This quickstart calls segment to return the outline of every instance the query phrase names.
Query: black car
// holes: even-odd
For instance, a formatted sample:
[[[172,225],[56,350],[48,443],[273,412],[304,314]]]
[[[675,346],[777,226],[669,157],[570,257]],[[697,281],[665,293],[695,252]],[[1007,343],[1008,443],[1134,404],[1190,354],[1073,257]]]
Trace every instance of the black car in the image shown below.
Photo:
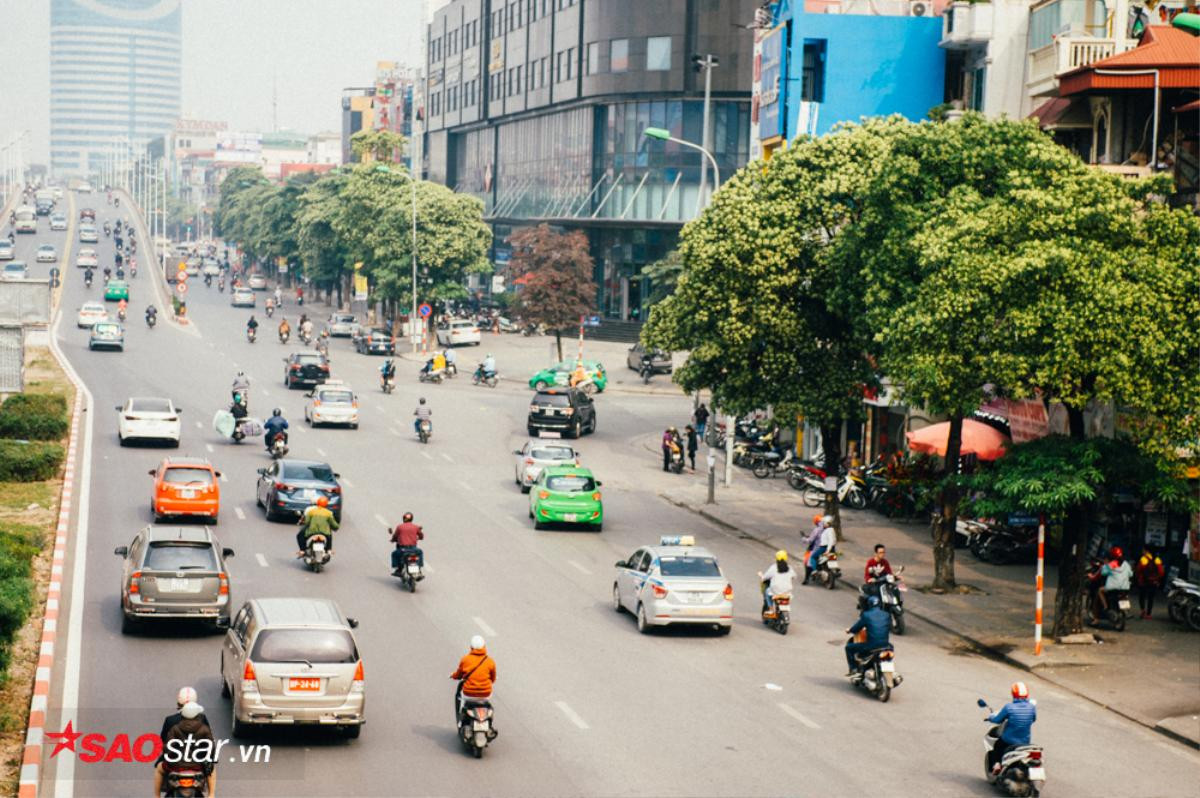
[[[328,464],[317,461],[283,459],[274,462],[270,466],[258,469],[258,480],[256,488],[256,503],[264,508],[266,520],[271,521],[284,517],[296,518],[323,496],[328,499],[328,508],[340,524],[342,509],[342,490],[337,480],[340,476]]]
[[[651,374],[671,374],[673,370],[673,363],[671,353],[656,349],[647,351],[641,343],[637,343],[627,351],[627,365],[631,369],[641,374],[643,362],[648,355],[650,359]]]
[[[355,348],[358,353],[371,355],[378,354],[391,356],[395,354],[391,334],[384,328],[375,328],[369,330],[361,331],[354,339]]]
[[[298,386],[314,386],[328,380],[330,375],[330,369],[327,358],[322,354],[315,352],[298,352],[284,359],[285,364],[284,382],[289,389]]]
[[[542,431],[555,432],[566,436],[578,438],[584,433],[593,433],[596,428],[596,411],[592,398],[578,388],[548,388],[537,392],[531,401],[527,423],[529,436],[539,436]]]

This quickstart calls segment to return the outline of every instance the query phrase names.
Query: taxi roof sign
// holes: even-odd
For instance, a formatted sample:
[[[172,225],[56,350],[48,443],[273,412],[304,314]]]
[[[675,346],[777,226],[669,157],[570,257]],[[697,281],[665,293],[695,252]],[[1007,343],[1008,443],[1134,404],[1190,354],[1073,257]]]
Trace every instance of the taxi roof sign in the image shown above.
[[[673,536],[660,536],[660,545],[665,546],[695,546],[695,540],[693,535],[675,535]]]

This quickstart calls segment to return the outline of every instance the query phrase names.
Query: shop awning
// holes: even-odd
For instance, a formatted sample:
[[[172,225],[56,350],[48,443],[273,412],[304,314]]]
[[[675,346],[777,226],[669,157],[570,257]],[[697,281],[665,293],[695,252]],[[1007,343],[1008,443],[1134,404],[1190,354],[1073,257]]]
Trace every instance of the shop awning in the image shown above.
[[[1200,39],[1182,30],[1167,26],[1150,26],[1146,30],[1139,45],[1133,49],[1101,60],[1063,75],[1060,79],[1059,92],[1061,97],[1097,90],[1139,90],[1154,89],[1156,76],[1150,70],[1158,70],[1159,89],[1200,88]],[[1128,74],[1109,74],[1123,72]]]
[[[1042,104],[1030,114],[1029,118],[1038,120],[1039,127],[1044,130],[1083,128],[1091,128],[1092,122],[1086,102],[1071,97],[1056,97],[1048,100]]]
[[[999,459],[1006,453],[1006,447],[1010,442],[1009,437],[990,425],[964,418],[962,429],[961,455],[975,454],[979,460],[988,461]],[[927,426],[918,430],[906,433],[909,448],[916,451],[945,456],[948,442],[950,422],[942,422]]]

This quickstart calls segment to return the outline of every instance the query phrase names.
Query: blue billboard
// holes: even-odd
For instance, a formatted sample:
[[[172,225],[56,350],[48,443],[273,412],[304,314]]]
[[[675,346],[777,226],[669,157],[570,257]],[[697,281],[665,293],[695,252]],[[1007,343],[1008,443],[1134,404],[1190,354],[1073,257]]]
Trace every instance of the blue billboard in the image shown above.
[[[784,126],[786,117],[784,112],[785,94],[786,25],[781,25],[765,35],[761,43],[760,82],[758,104],[759,140],[768,140],[785,134]]]

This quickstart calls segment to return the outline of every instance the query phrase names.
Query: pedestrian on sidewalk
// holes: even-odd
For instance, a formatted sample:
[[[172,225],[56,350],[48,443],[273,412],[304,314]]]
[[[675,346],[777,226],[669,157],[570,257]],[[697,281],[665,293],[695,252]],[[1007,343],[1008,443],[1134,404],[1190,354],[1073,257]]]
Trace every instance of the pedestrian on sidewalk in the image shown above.
[[[693,473],[696,469],[695,462],[696,453],[698,445],[698,441],[697,430],[690,424],[685,427],[686,438],[687,454],[690,461],[690,466]]]
[[[701,402],[694,411],[693,419],[695,424],[695,431],[700,438],[704,438],[706,431],[707,421],[709,417],[709,412],[704,403]]]
[[[1138,598],[1142,619],[1150,619],[1156,594],[1161,587],[1164,579],[1165,571],[1162,560],[1146,545],[1135,569],[1135,580],[1138,590]]]
[[[675,434],[674,428],[668,427],[663,434],[661,444],[663,459],[662,470],[669,473],[672,448]]]

